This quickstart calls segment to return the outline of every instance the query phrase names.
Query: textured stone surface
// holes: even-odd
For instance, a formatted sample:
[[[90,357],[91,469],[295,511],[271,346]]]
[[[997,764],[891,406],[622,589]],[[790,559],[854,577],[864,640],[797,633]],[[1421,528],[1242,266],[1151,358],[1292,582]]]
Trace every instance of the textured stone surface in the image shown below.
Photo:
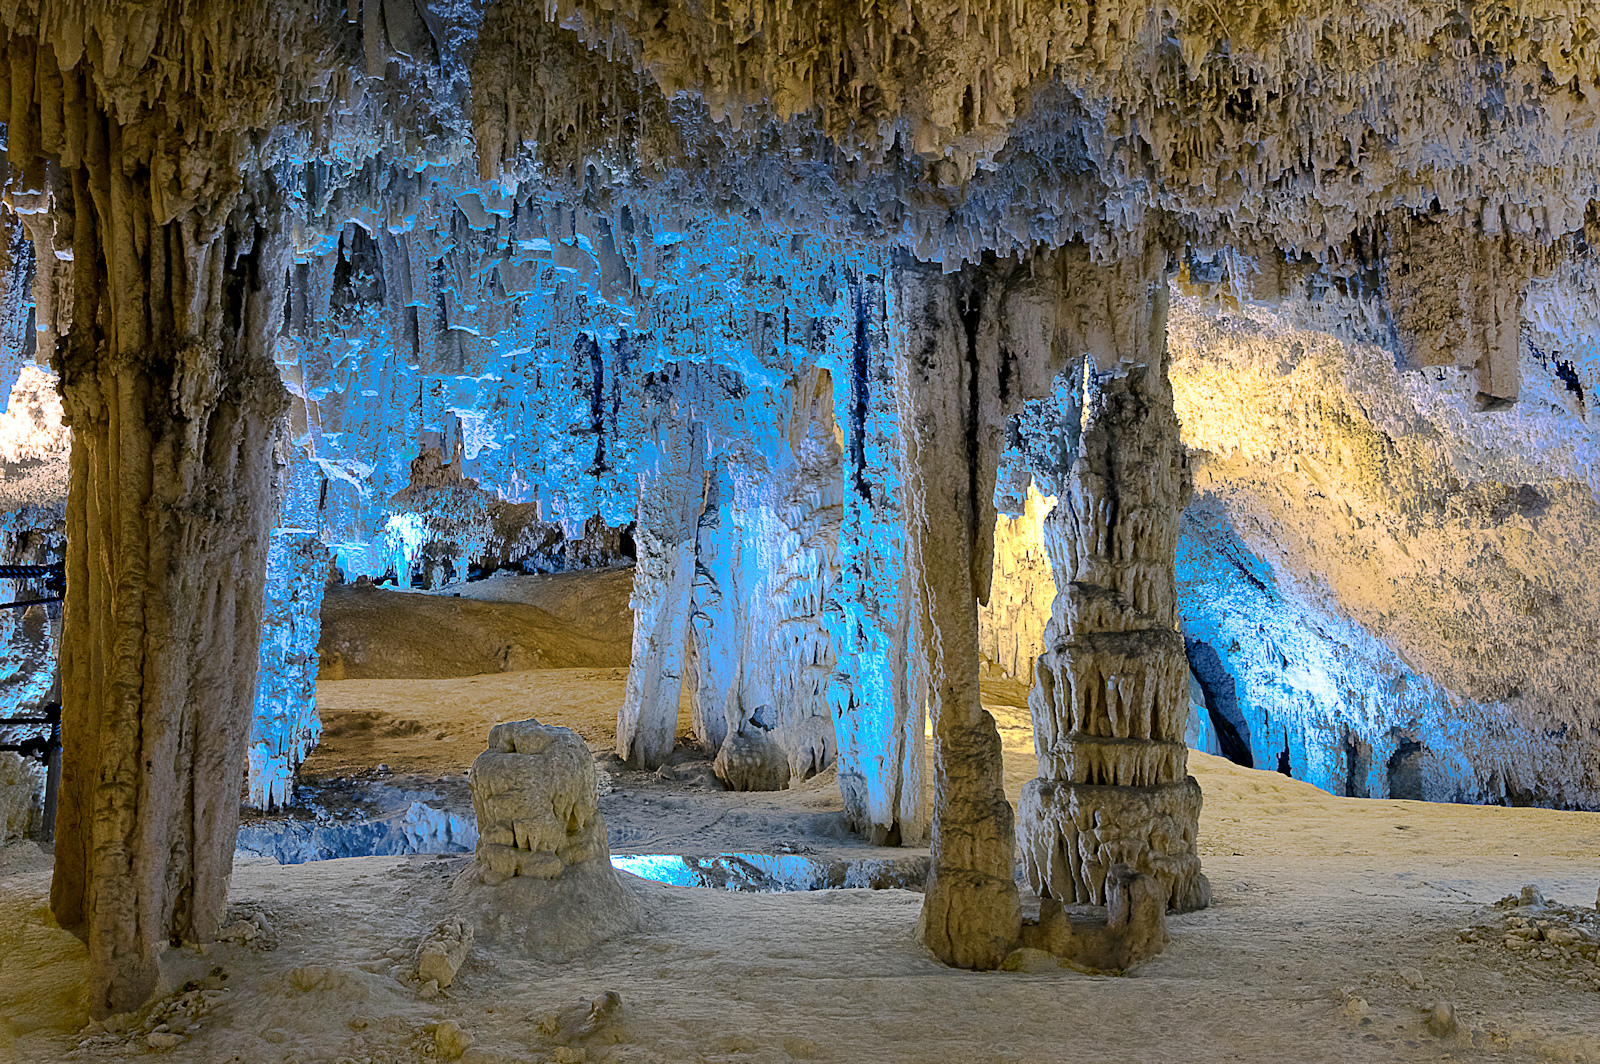
[[[37,762],[10,751],[0,751],[0,844],[28,835],[38,826],[44,783],[43,767]]]
[[[609,854],[604,821],[597,809],[597,782],[592,755],[577,733],[563,727],[550,727],[529,720],[496,725],[490,732],[488,749],[475,760],[468,776],[479,830],[477,850],[478,877],[490,884],[515,876],[556,879],[573,866],[606,861]]]
[[[986,578],[990,564],[982,530],[993,527],[981,469],[982,451],[977,439],[985,429],[970,406],[968,374],[976,373],[955,348],[960,278],[945,278],[934,268],[905,262],[896,277],[896,297],[906,338],[896,359],[907,505],[907,565],[921,614],[922,652],[927,663],[933,736],[934,811],[931,867],[919,928],[923,943],[940,959],[959,968],[996,969],[1014,945],[1020,924],[1019,900],[1012,876],[1014,845],[1011,808],[1003,793],[999,735],[992,717],[979,704],[976,573]]]
[[[790,778],[788,757],[781,747],[769,737],[761,733],[751,735],[734,731],[723,743],[714,762],[715,774],[729,789],[739,791],[770,791],[782,789],[788,785]]]
[[[315,688],[319,667],[318,642],[321,630],[321,609],[330,555],[316,535],[296,529],[278,529],[273,532],[266,568],[260,662],[248,754],[247,804],[266,811],[292,804],[298,767],[322,734],[316,707]]]
[[[470,951],[474,938],[474,930],[470,924],[458,917],[441,923],[425,936],[419,945],[416,960],[417,978],[424,983],[433,981],[441,988],[448,988]]]
[[[283,97],[263,86],[222,106],[212,88],[142,79],[153,53],[165,53],[152,66],[187,65],[189,41],[160,34],[164,9],[146,8],[131,17],[118,5],[80,5],[14,28],[7,45],[13,101],[8,128],[11,209],[22,216],[34,245],[37,342],[52,357],[73,439],[67,521],[67,602],[61,646],[64,757],[51,902],[58,921],[86,938],[91,966],[91,1012],[97,1017],[141,1005],[156,987],[158,942],[211,939],[225,908],[259,646],[263,573],[275,499],[273,448],[285,399],[271,351],[281,318],[287,268],[277,182],[256,162],[263,121],[273,122]],[[228,52],[215,73],[237,91],[239,69],[270,52],[289,62],[301,35],[291,32]],[[83,61],[85,30],[131,43],[121,49]],[[207,131],[179,163],[172,139],[178,128]]]
[[[940,756],[969,761],[970,779],[935,761],[949,822],[978,821],[969,869],[999,867],[988,740],[969,675],[968,600],[989,598],[992,485],[1014,403],[1090,351],[1119,402],[1146,361],[1117,352],[1145,296],[1115,292],[1071,344],[1049,322],[1104,293],[1054,247],[1148,279],[1171,258],[1236,299],[1322,298],[1402,359],[1465,380],[1477,414],[1528,401],[1517,319],[1540,312],[1538,285],[1588,259],[1600,170],[1592,133],[1600,58],[1583,5],[1294,5],[977,3],[660,5],[366,2],[338,15],[314,4],[235,0],[207,7],[91,1],[5,9],[8,240],[0,270],[16,302],[19,228],[32,243],[34,346],[57,365],[74,441],[64,696],[69,750],[55,909],[91,940],[97,1012],[135,1004],[152,988],[155,941],[210,937],[222,903],[250,701],[281,377],[291,390],[284,523],[318,530],[350,571],[436,583],[460,563],[513,561],[505,540],[479,534],[491,503],[536,508],[520,528],[560,525],[563,556],[596,518],[615,528],[639,513],[646,392],[684,367],[724,375],[741,422],[713,403],[683,418],[718,440],[733,489],[726,549],[701,553],[695,477],[663,505],[688,517],[657,542],[641,520],[647,655],[619,731],[633,760],[651,765],[672,742],[670,715],[697,588],[754,604],[753,626],[721,625],[742,659],[707,646],[701,741],[717,741],[703,710],[728,686],[729,731],[768,718],[796,776],[815,772],[845,746],[850,816],[877,840],[918,835],[918,705],[950,707]],[[1067,483],[1064,466],[1047,492],[1080,518],[1091,568],[1057,564],[1070,603],[1048,653],[1095,660],[1101,682],[1145,662],[1105,727],[1163,730],[1177,671],[1153,645],[1130,657],[1088,637],[1170,625],[1165,559],[1119,568],[1125,546],[1167,542],[1178,501],[1111,507],[1138,480]],[[946,286],[936,326],[903,334],[901,396],[895,432],[913,441],[903,496],[866,478],[865,444],[886,438],[890,418],[860,385],[848,292],[876,274],[890,296],[883,320],[918,314],[934,267]],[[906,548],[909,577],[850,581],[831,599],[842,502],[810,474],[836,463],[854,471],[850,564]],[[1174,776],[1182,766],[1144,750],[1132,764],[1070,732],[1054,743],[1060,772],[1134,780]],[[1591,737],[1595,712],[1582,681],[1534,692],[1550,732]],[[432,450],[460,475],[444,502],[400,499],[415,461]],[[848,412],[863,429],[810,416],[827,347]],[[1501,776],[1472,792],[1562,801],[1568,792]],[[7,378],[30,338],[14,305],[0,340]],[[1509,665],[1471,698],[1528,698]],[[1520,522],[1505,520],[1501,556],[1538,555]],[[700,562],[737,556],[742,579],[700,580]],[[1058,681],[1089,683],[1094,670],[1051,660]],[[1395,737],[1401,781],[1420,738]],[[1523,612],[1560,613],[1542,586]],[[894,639],[921,649],[905,662],[884,649]],[[1091,736],[1175,743],[1176,734]],[[1087,440],[1123,447],[1123,431]]]
[[[1600,755],[1593,740],[1600,658],[1590,634],[1600,622],[1600,600],[1588,575],[1598,567],[1597,438],[1587,403],[1600,369],[1571,277],[1533,286],[1520,361],[1520,399],[1513,407],[1482,411],[1475,369],[1452,365],[1420,371],[1397,370],[1391,350],[1326,333],[1304,306],[1222,309],[1196,299],[1180,299],[1171,318],[1175,403],[1195,458],[1196,498],[1184,520],[1178,565],[1185,633],[1214,665],[1213,685],[1256,767],[1278,767],[1337,795],[1595,808],[1600,802]]]
[[[563,960],[639,925],[644,915],[643,905],[610,864],[605,822],[597,809],[597,782],[592,753],[572,730],[528,720],[496,724],[490,731],[488,748],[473,764],[469,778],[479,830],[476,857],[457,878],[451,892],[456,917],[475,937],[544,960]]]
[[[1024,871],[1037,894],[1069,903],[1106,905],[1108,876],[1119,863],[1160,882],[1173,910],[1185,912],[1207,907],[1211,894],[1196,851],[1196,828],[1201,806],[1201,791],[1191,776],[1178,782],[1153,786],[1096,786],[1036,778],[1025,785],[1017,813]]]
[[[1116,862],[1105,876],[1105,906],[1067,908],[1056,897],[1042,897],[1038,922],[1025,924],[1021,939],[1025,949],[1042,949],[1078,968],[1093,971],[1125,972],[1161,953],[1171,940],[1166,923],[1168,900],[1165,885],[1158,879],[1135,871],[1128,865]]]

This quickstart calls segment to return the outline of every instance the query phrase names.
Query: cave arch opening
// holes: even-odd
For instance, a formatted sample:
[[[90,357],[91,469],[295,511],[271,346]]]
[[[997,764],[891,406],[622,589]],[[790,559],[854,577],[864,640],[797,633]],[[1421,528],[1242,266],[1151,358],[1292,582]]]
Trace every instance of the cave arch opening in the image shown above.
[[[1207,641],[1185,637],[1185,644],[1191,672],[1203,693],[1205,708],[1216,735],[1221,753],[1233,762],[1247,768],[1255,768],[1249,725],[1238,705],[1235,679],[1214,647]]]

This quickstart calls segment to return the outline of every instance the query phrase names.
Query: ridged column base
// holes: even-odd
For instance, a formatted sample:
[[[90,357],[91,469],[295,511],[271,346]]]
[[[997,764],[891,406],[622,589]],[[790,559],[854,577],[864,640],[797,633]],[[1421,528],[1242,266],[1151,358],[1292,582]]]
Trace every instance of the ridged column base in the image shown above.
[[[1202,798],[1199,784],[1190,776],[1178,782],[1139,787],[1080,784],[1037,778],[1024,785],[1018,809],[1018,840],[1024,867],[1033,888],[1040,896],[1054,898],[1065,904],[1107,905],[1106,882],[1112,867],[1119,862],[1164,884],[1170,910],[1184,912],[1206,908],[1210,902],[1210,888],[1196,852],[1196,837]]]

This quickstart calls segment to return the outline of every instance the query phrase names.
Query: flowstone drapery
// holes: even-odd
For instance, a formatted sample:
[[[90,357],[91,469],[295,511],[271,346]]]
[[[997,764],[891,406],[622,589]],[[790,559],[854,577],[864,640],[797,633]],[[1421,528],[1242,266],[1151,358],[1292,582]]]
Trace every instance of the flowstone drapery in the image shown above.
[[[1174,561],[1180,514],[1191,486],[1167,373],[1165,252],[1152,248],[1144,256],[1101,267],[1080,246],[1062,249],[1062,301],[1057,310],[1056,350],[1066,358],[1071,407],[1034,420],[1057,428],[1031,440],[1036,465],[1060,500],[1045,522],[1045,539],[1058,589],[1030,697],[1040,777],[1023,786],[1018,832],[1028,877],[1039,895],[1069,903],[1106,904],[1106,878],[1119,862],[1162,882],[1171,908],[1186,912],[1209,904],[1209,890],[1194,849],[1201,801],[1199,785],[1186,772],[1185,727],[1189,710],[1187,658],[1176,620]]]

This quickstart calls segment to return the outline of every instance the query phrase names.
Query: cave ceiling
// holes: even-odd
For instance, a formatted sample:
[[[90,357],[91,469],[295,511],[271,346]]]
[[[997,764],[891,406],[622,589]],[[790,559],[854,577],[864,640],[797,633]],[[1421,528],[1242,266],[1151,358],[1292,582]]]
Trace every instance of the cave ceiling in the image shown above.
[[[9,152],[15,192],[47,182],[39,158],[75,162],[69,111],[93,102],[130,129],[120,144],[124,167],[148,166],[157,218],[199,208],[214,225],[238,204],[228,195],[270,170],[308,230],[333,229],[365,208],[396,224],[440,172],[600,212],[681,227],[683,216],[743,216],[757,228],[902,249],[948,265],[1081,237],[1109,256],[1155,234],[1170,247],[1264,249],[1335,265],[1371,256],[1374,238],[1394,216],[1446,216],[1486,235],[1546,246],[1584,228],[1600,172],[1593,97],[1600,87],[1594,14],[1586,4],[1192,3],[1165,5],[933,2],[492,4],[430,0],[76,4],[13,0],[0,13],[11,34]]]

